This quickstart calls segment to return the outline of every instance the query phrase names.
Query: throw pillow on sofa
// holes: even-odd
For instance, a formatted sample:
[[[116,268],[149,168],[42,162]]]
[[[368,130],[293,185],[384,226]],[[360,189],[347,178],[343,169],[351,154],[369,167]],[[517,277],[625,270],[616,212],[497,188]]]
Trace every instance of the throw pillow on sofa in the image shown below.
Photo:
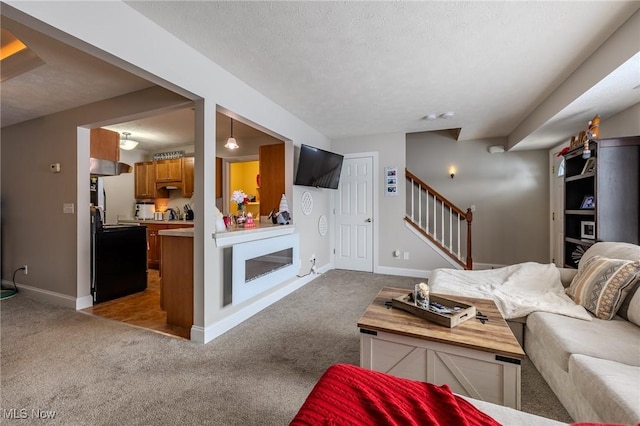
[[[640,326],[640,278],[637,279],[621,305],[619,310],[617,314],[623,318],[639,326]]]
[[[617,259],[611,259],[596,255],[587,260],[584,264],[580,263],[578,272],[566,290],[566,294],[573,299],[575,303],[580,304],[600,319],[609,320],[613,318],[630,290],[640,272],[640,261],[633,261]]]

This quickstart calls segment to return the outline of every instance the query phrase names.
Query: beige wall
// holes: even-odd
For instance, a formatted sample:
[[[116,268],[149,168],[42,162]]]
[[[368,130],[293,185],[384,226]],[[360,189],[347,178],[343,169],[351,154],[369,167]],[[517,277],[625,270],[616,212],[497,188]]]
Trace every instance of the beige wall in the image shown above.
[[[546,150],[496,154],[487,153],[489,145],[506,145],[506,138],[459,142],[434,131],[405,135],[401,133],[358,137],[333,140],[332,150],[342,153],[377,152],[379,159],[378,170],[379,188],[378,192],[379,208],[377,219],[378,239],[377,262],[381,272],[429,270],[451,266],[407,229],[402,220],[405,215],[404,198],[405,190],[404,179],[399,180],[399,197],[384,196],[384,167],[396,167],[403,174],[406,167],[462,209],[476,205],[473,222],[473,258],[475,263],[508,264],[524,261],[549,262],[549,247],[548,154]],[[409,260],[392,257],[395,249],[409,252]],[[454,164],[458,170],[454,180],[449,177],[448,168]]]
[[[89,213],[88,208],[89,156],[88,141],[78,141],[78,126],[93,127],[93,123],[109,121],[154,109],[184,103],[184,98],[163,89],[154,88],[36,119],[2,129],[2,167],[3,229],[2,278],[9,279],[13,270],[24,264],[29,264],[29,274],[20,277],[20,284],[61,294],[73,298],[89,295],[78,293],[83,277],[77,277],[78,259],[88,258]],[[63,214],[63,203],[73,203],[76,214]],[[49,171],[50,163],[61,163],[61,172],[54,174]],[[86,182],[86,196],[80,197],[78,189],[81,182]],[[77,245],[79,241],[84,241],[80,234],[86,231],[86,245]],[[78,269],[88,272],[87,268]],[[88,275],[83,279],[88,282]],[[80,168],[84,163],[85,169]]]
[[[487,149],[491,145],[506,145],[505,138],[458,142],[443,134],[432,132],[407,134],[406,156],[408,169],[463,210],[475,204],[476,210],[473,214],[473,263],[510,264],[526,261],[549,262],[549,195],[548,152],[544,150],[490,154]],[[455,178],[451,179],[448,172],[449,165],[454,165],[457,170]]]
[[[340,139],[332,141],[332,150],[343,154],[366,153],[376,153],[378,160],[377,176],[378,182],[378,190],[375,196],[378,202],[378,211],[374,213],[374,238],[376,242],[377,251],[374,255],[374,272],[416,276],[423,275],[424,271],[439,267],[451,267],[449,263],[427,246],[404,225],[405,210],[404,203],[405,184],[403,179],[398,180],[398,196],[385,196],[384,175],[385,167],[397,167],[400,176],[404,176],[405,160],[405,133],[391,133],[393,134],[371,135]],[[394,249],[409,253],[409,259],[397,258],[393,256]]]
[[[602,118],[600,126],[600,138],[610,138],[628,136],[636,136],[640,135],[640,103],[639,103],[609,118]]]

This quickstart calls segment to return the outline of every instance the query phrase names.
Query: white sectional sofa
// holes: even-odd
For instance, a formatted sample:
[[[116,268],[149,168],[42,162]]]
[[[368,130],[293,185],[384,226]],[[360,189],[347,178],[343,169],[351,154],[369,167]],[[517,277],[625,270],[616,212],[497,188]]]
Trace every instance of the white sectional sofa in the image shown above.
[[[581,259],[577,270],[530,263],[485,271],[457,271],[449,269],[437,269],[432,272],[429,282],[432,292],[494,299],[523,347],[527,355],[572,417],[577,422],[640,424],[640,288],[640,245],[615,242],[598,242],[590,247]],[[513,315],[514,311],[508,309],[511,297],[518,299],[520,282],[533,296],[524,301],[532,305],[518,307],[523,314]],[[552,295],[555,301],[565,298],[562,311],[547,309],[538,300],[548,300]],[[513,271],[531,270],[544,272],[523,274]]]
[[[524,347],[527,355],[575,421],[608,422],[635,424],[640,423],[640,293],[638,289],[640,278],[636,273],[635,278],[627,277],[624,284],[628,293],[621,291],[622,303],[611,320],[597,318],[594,314],[591,322],[549,313],[535,312],[527,316],[524,332]],[[576,284],[576,275],[598,256],[602,259],[620,259],[640,262],[640,246],[623,243],[599,242],[589,248],[580,261],[578,270],[564,270],[561,275],[563,284],[571,293]],[[588,293],[591,300],[579,300],[589,310],[594,310],[593,301],[602,290],[597,282]],[[612,268],[605,274],[614,275]],[[613,277],[619,281],[625,277]],[[585,271],[581,275],[584,280]]]

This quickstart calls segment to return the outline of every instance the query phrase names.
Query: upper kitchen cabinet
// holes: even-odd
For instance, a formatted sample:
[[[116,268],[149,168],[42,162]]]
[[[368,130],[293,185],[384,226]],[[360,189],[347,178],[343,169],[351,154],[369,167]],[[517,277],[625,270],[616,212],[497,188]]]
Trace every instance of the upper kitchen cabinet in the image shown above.
[[[135,199],[144,199],[167,198],[169,192],[165,189],[156,189],[156,164],[152,161],[148,161],[146,162],[142,162],[136,163],[134,167],[135,181]]]
[[[174,159],[162,160],[155,161],[156,165],[155,170],[155,176],[156,182],[167,182],[182,181],[183,167],[183,158]]]
[[[194,192],[194,165],[195,161],[194,157],[184,157],[182,164],[182,193],[183,197],[188,198],[192,196]]]
[[[120,158],[119,138],[119,134],[120,133],[100,128],[91,129],[90,134],[90,157],[93,158],[108,160],[117,162]]]
[[[263,145],[259,147],[260,195],[260,216],[267,216],[274,209],[278,210],[281,198],[285,191],[285,147],[284,143],[270,145]]]

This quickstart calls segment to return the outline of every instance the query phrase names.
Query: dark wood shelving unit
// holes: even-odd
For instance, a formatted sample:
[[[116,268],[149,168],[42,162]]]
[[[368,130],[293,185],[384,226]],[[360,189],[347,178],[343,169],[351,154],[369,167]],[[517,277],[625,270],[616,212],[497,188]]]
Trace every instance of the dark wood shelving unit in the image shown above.
[[[566,267],[577,268],[577,261],[573,255],[580,247],[583,251],[598,241],[618,241],[639,244],[640,237],[640,136],[597,140],[590,143],[591,157],[595,158],[595,170],[582,173],[588,160],[582,157],[583,147],[581,146],[565,154],[565,198],[564,263]],[[582,222],[593,222],[595,234],[593,239],[585,239],[582,235]],[[594,208],[582,208],[585,197],[593,196]]]

